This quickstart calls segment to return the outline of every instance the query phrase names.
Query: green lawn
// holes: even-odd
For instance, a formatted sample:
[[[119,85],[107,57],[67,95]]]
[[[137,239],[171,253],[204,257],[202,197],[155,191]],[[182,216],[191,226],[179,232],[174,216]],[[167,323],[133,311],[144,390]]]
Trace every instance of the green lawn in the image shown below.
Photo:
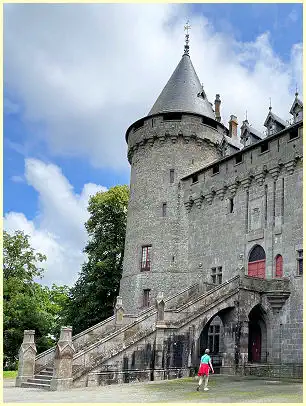
[[[5,378],[9,378],[11,379],[16,377],[17,375],[17,371],[3,371],[3,377]]]

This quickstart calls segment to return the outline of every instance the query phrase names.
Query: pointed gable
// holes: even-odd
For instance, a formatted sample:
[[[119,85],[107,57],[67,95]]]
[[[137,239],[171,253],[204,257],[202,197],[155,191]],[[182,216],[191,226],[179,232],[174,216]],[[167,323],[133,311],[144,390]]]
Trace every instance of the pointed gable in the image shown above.
[[[178,65],[164,88],[150,111],[149,115],[161,113],[174,112],[186,112],[199,114],[211,118],[215,120],[215,115],[211,104],[208,100],[191,61],[190,56],[185,52]]]
[[[298,92],[297,94],[296,92],[294,101],[290,110],[290,114],[294,117],[293,118],[294,123],[302,120],[303,118],[303,103],[298,97]]]

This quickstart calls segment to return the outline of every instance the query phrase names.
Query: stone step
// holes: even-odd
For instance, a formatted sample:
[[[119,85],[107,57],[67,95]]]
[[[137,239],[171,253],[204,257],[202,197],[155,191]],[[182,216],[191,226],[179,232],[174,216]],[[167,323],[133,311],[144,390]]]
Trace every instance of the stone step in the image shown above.
[[[38,374],[34,376],[34,380],[35,379],[45,380],[49,382],[52,378],[52,375],[49,376],[45,375]]]
[[[40,379],[35,377],[33,378],[29,378],[27,381],[27,383],[45,384],[50,386],[50,381],[52,380]]]
[[[48,376],[52,377],[53,375],[53,370],[52,372],[50,371],[42,370],[44,371],[40,371],[38,375]]]
[[[50,384],[45,384],[29,382],[23,382],[22,384],[21,382],[21,387],[28,388],[34,388],[41,389],[50,390]]]

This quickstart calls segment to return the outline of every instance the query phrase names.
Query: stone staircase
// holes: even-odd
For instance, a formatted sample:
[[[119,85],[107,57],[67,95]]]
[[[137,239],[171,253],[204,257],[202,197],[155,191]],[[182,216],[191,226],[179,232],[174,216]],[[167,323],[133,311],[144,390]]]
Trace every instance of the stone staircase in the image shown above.
[[[29,388],[35,388],[39,389],[50,390],[50,384],[53,374],[53,368],[47,367],[34,376],[34,378],[30,378],[26,381],[28,382],[23,382],[20,387]]]
[[[124,314],[121,323],[117,324],[115,315],[71,338],[75,350],[72,361],[72,371],[73,387],[89,386],[89,375],[103,375],[104,371],[113,371],[113,373],[122,374],[122,361],[124,357],[130,358],[140,345],[148,345],[154,349],[156,345],[157,330],[161,328],[177,336],[187,334],[191,326],[199,322],[204,317],[208,320],[223,309],[235,307],[243,294],[255,303],[262,301],[262,295],[266,295],[267,299],[271,302],[272,307],[276,307],[270,298],[278,297],[277,307],[284,303],[290,294],[288,280],[260,280],[256,278],[242,277],[238,275],[218,286],[203,283],[191,286],[172,296],[161,301],[163,306],[162,319],[157,304],[135,315]],[[45,389],[50,389],[50,382],[53,374],[55,346],[47,351],[37,356],[35,363],[35,377],[22,384],[22,387],[29,387]]]

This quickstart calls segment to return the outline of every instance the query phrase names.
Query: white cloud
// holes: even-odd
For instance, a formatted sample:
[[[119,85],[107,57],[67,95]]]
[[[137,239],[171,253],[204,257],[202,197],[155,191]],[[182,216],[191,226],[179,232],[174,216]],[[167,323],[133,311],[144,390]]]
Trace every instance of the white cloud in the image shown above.
[[[28,220],[23,213],[10,212],[5,215],[4,222],[4,229],[11,233],[17,230],[22,230],[31,237],[31,243],[34,248],[47,256],[47,261],[44,265],[46,270],[42,284],[71,284],[75,281],[86,255],[82,252],[88,238],[84,225],[89,216],[87,209],[89,197],[99,191],[107,191],[105,187],[91,183],[85,184],[80,195],[76,194],[67,179],[56,165],[48,164],[36,159],[25,159],[25,176],[27,183],[33,187],[38,192],[40,210],[38,216],[32,221]]]
[[[24,178],[22,176],[18,175],[13,175],[11,178],[12,181],[16,183],[22,183],[24,182]]]
[[[147,114],[181,57],[184,37],[183,25],[190,10],[186,10],[186,5],[164,4],[117,4],[109,5],[77,4],[29,5],[12,4],[5,7],[5,34],[4,38],[5,62],[5,83],[11,93],[23,102],[24,119],[30,122],[46,123],[46,131],[39,133],[54,154],[86,156],[93,165],[128,170],[124,134],[130,123]],[[223,119],[226,124],[230,114],[236,114],[241,124],[247,108],[249,120],[261,131],[271,96],[274,111],[287,120],[296,82],[302,89],[302,44],[293,45],[290,63],[283,63],[273,50],[268,33],[263,33],[251,43],[239,43],[228,33],[218,33],[204,16],[191,16],[191,57],[208,96],[212,102],[217,92],[221,94]]]

